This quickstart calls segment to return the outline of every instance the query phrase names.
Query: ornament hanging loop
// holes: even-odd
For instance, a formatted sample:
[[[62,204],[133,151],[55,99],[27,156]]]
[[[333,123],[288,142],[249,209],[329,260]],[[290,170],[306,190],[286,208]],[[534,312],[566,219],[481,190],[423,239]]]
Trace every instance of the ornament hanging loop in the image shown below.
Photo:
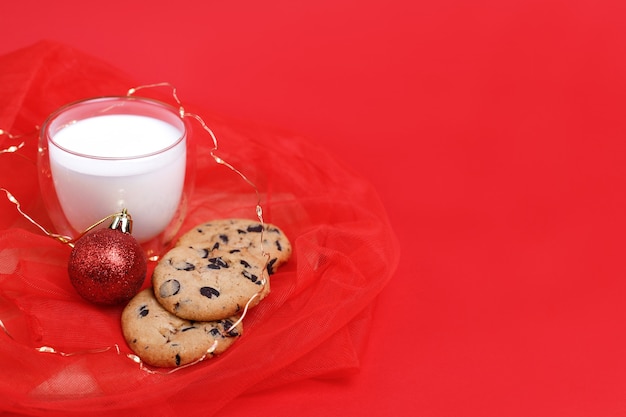
[[[73,248],[75,242],[87,233],[108,220],[113,219],[113,220],[110,226],[111,229],[117,229],[125,233],[132,233],[132,217],[125,208],[120,212],[109,215],[101,219],[84,230],[78,237],[74,238],[67,236],[50,232],[22,210],[20,203],[14,195],[5,188],[0,187],[0,191],[4,192],[9,202],[13,203],[16,207],[17,211],[27,220],[34,225],[46,235],[56,240]]]
[[[111,224],[108,228],[114,229],[118,229],[125,233],[129,233],[132,228],[132,218],[125,208],[120,212],[114,213],[107,216],[101,219],[87,228],[76,238],[73,240],[75,241],[79,239],[86,234],[103,223],[109,220],[113,219]]]

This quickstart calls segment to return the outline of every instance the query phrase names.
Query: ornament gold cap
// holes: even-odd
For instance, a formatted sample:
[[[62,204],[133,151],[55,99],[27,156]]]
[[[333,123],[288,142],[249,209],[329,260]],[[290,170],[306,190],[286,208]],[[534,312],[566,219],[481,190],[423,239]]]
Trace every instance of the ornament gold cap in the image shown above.
[[[130,215],[124,207],[121,213],[117,214],[114,218],[110,226],[109,227],[110,229],[119,230],[124,233],[132,233],[132,219]]]

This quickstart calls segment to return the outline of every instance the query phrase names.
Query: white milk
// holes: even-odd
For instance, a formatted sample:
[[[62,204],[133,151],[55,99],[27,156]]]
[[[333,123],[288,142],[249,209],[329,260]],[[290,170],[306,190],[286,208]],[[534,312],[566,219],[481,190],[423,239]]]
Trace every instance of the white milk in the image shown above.
[[[114,114],[91,117],[68,124],[56,133],[49,144],[49,154],[52,177],[60,204],[66,217],[74,229],[80,232],[106,216],[126,208],[133,219],[133,236],[140,242],[145,242],[161,233],[171,221],[177,209],[182,195],[186,163],[186,139],[177,142],[185,132],[171,124],[155,118],[136,115]]]

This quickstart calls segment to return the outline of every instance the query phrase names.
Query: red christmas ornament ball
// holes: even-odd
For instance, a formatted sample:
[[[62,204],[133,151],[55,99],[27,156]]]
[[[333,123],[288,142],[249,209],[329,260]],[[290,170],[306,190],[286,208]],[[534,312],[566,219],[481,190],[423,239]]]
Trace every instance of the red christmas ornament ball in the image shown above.
[[[147,260],[142,248],[132,235],[117,229],[106,228],[94,231],[83,236],[77,240],[69,258],[68,269],[70,281],[80,296],[92,303],[104,305],[114,305],[129,301],[142,288],[147,272]]]

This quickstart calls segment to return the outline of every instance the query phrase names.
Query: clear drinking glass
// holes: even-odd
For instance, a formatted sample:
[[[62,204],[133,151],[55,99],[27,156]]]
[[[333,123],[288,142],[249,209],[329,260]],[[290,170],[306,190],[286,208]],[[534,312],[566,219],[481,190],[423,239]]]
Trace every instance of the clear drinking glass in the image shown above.
[[[60,108],[50,115],[42,127],[39,140],[38,167],[40,187],[45,206],[57,233],[75,237],[106,216],[127,209],[133,220],[132,234],[144,248],[149,259],[158,259],[179,229],[186,213],[187,203],[192,193],[195,170],[194,154],[187,124],[176,108],[156,100],[133,96],[115,96],[92,98],[72,103]]]

